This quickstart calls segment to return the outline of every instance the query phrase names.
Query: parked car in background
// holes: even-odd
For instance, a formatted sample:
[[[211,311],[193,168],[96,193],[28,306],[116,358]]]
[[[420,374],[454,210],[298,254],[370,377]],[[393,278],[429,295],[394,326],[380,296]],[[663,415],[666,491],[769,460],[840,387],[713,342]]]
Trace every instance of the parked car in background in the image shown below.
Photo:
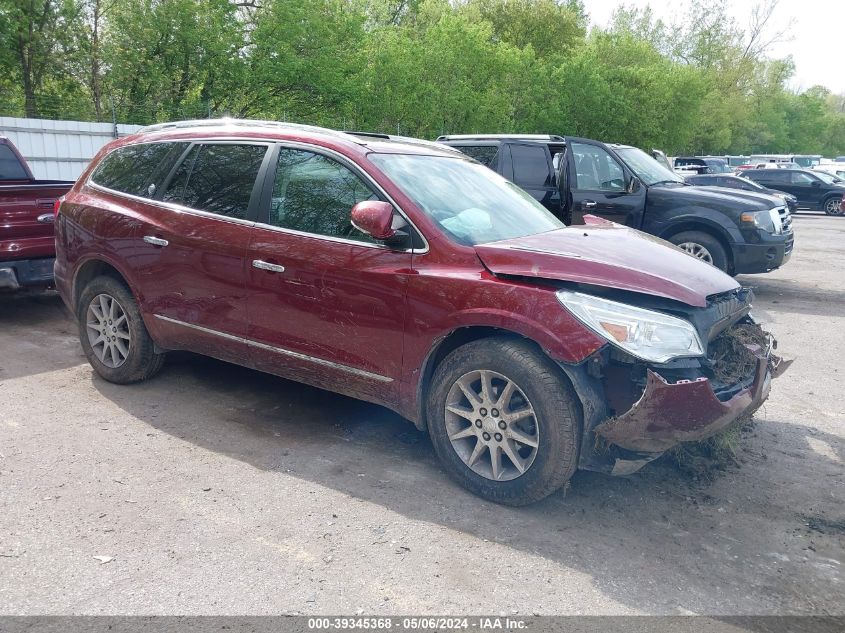
[[[721,158],[705,157],[676,157],[674,160],[674,170],[685,176],[689,172],[699,174],[733,173],[726,160]]]
[[[794,238],[788,210],[782,200],[762,195],[752,196],[687,185],[682,178],[638,148],[572,137],[526,135],[449,135],[440,137],[438,141],[461,150],[517,184],[567,224],[582,223],[587,213],[667,239],[691,254],[732,274],[768,272],[785,264],[791,256]]]
[[[804,155],[782,154],[760,154],[751,156],[750,161],[754,163],[793,163],[795,168],[810,168],[819,164],[822,159],[822,155]]]
[[[187,349],[390,407],[430,433],[435,450],[448,472],[471,491],[495,502],[519,505],[540,499],[560,488],[578,467],[623,475],[634,471],[681,441],[704,439],[761,405],[780,369],[771,339],[750,317],[752,294],[720,271],[644,234],[593,217],[588,225],[570,229],[512,183],[458,152],[429,143],[360,137],[309,126],[226,120],[152,126],[103,148],[61,204],[57,218],[56,284],[63,300],[78,320],[81,345],[94,370],[108,382],[129,383],[150,378],[161,368],[167,350]]]
[[[820,165],[812,168],[811,171],[825,173],[841,180],[845,180],[845,163],[838,164],[833,162],[829,163],[821,164]]]
[[[794,196],[785,192],[765,187],[752,180],[729,174],[708,174],[704,175],[697,175],[687,176],[685,179],[688,184],[699,186],[714,186],[746,191],[775,196],[781,199],[786,203],[790,213],[794,213],[797,209],[797,198]]]
[[[764,169],[744,172],[742,176],[767,187],[788,193],[796,197],[798,207],[818,210],[822,210],[829,215],[839,215],[840,202],[845,194],[845,184],[834,177],[824,173],[798,169]]]
[[[833,160],[836,162],[845,162],[845,156],[838,156]]]
[[[27,287],[49,286],[52,282],[55,253],[53,225],[55,202],[70,189],[73,182],[35,179],[26,162],[9,139],[0,136],[0,290],[17,290]]]

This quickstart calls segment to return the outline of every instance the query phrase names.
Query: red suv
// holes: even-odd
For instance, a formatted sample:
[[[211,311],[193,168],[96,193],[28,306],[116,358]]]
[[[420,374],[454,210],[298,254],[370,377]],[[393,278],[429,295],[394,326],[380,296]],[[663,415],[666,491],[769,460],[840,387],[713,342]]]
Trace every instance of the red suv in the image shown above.
[[[763,403],[776,367],[770,338],[750,319],[751,295],[729,276],[658,239],[618,225],[587,217],[588,225],[567,228],[520,188],[461,153],[424,141],[352,134],[290,124],[223,120],[156,125],[104,147],[64,200],[56,220],[57,243],[56,282],[63,299],[78,319],[82,347],[98,375],[116,384],[148,379],[160,369],[168,350],[190,350],[387,406],[427,430],[446,469],[469,490],[494,501],[517,505],[540,499],[559,488],[578,468],[630,474],[678,442],[706,438]]]

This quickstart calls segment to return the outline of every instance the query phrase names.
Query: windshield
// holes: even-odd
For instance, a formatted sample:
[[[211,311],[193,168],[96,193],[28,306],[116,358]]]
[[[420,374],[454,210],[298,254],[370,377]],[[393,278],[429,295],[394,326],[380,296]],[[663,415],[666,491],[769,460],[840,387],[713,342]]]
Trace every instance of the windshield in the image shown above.
[[[665,167],[641,150],[636,148],[616,148],[617,153],[634,173],[644,184],[648,186],[667,181],[682,183],[685,181],[681,177]]]
[[[724,160],[716,159],[706,159],[705,162],[710,168],[712,173],[732,173],[732,171]]]
[[[565,228],[563,224],[526,192],[489,169],[473,161],[445,156],[406,155],[392,154],[374,154],[369,157],[386,174],[430,217],[454,240],[465,245],[473,245],[525,236]]]
[[[820,163],[820,159],[816,157],[812,156],[794,156],[792,161],[802,167],[809,167],[817,165]]]
[[[832,184],[840,181],[838,177],[822,172],[813,171],[813,175],[814,175],[824,182],[828,184]]]

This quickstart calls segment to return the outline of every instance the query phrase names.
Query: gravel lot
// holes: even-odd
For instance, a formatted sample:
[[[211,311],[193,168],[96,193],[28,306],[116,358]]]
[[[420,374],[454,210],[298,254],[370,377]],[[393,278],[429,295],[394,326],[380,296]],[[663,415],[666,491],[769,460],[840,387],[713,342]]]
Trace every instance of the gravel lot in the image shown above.
[[[208,359],[174,354],[161,374],[148,383],[124,388],[97,379],[77,346],[76,329],[55,294],[0,296],[0,614],[275,614],[279,613],[710,614],[845,614],[845,408],[842,361],[845,356],[845,219],[803,214],[796,218],[797,248],[792,260],[782,271],[739,279],[757,290],[756,314],[780,340],[780,352],[798,360],[774,388],[745,443],[740,465],[707,482],[695,481],[659,463],[627,479],[579,472],[568,490],[527,508],[507,509],[479,500],[452,483],[439,468],[427,437],[384,409]]]

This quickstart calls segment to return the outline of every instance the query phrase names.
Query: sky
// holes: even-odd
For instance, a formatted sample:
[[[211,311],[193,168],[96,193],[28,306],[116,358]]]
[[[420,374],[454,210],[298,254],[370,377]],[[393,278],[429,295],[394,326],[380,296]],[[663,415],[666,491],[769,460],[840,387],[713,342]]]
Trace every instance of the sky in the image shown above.
[[[769,57],[781,58],[791,55],[797,70],[790,84],[793,89],[804,90],[815,85],[823,85],[838,94],[845,93],[845,56],[842,45],[845,40],[845,0],[780,0],[773,16],[773,31],[780,30],[793,21],[790,31],[790,39],[772,47]],[[593,24],[602,27],[607,25],[615,8],[621,4],[638,7],[651,6],[654,16],[669,23],[682,16],[684,3],[668,0],[584,0],[584,4]],[[727,0],[728,11],[740,27],[745,28],[749,24],[752,4],[751,0]]]

